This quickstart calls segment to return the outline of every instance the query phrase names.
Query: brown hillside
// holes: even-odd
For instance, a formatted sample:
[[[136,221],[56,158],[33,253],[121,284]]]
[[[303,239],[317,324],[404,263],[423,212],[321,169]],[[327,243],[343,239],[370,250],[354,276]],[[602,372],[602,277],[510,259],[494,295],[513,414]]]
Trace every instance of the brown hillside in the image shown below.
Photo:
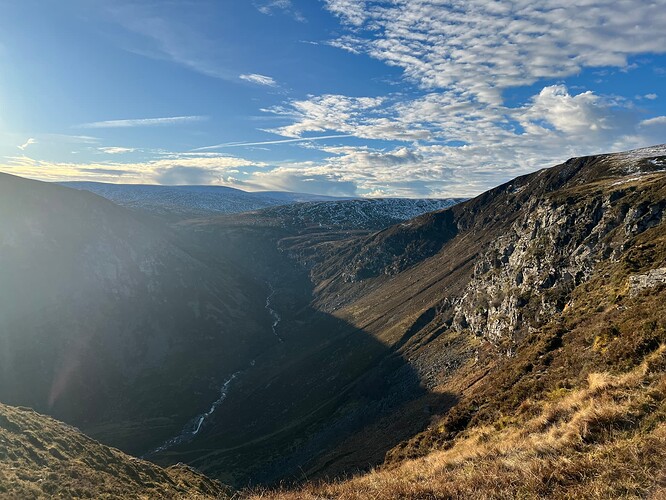
[[[183,464],[163,469],[148,462],[131,457],[116,449],[105,446],[83,435],[76,429],[26,408],[0,404],[0,498],[22,499],[51,498],[115,498],[138,499],[173,499],[177,498],[202,499],[227,497],[227,491],[220,483],[211,480]]]

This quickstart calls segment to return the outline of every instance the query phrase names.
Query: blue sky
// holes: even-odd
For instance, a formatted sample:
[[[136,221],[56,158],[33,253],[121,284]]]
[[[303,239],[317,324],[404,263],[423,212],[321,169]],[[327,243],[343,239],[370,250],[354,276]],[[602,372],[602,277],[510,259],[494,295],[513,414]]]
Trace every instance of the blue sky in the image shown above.
[[[666,142],[666,0],[649,1],[545,0],[367,0],[0,0],[0,171],[46,180],[90,180],[119,183],[184,184],[220,184],[248,190],[287,190],[347,196],[471,196],[517,176],[579,155],[624,150]]]

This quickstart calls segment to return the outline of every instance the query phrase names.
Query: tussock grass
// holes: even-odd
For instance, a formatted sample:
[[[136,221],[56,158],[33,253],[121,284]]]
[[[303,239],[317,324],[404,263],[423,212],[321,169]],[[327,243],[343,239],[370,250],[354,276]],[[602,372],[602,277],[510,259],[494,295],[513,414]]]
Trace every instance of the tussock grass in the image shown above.
[[[331,483],[310,483],[296,490],[255,490],[243,494],[250,498],[317,499],[336,498],[350,499],[517,498],[666,498],[666,374],[660,368],[666,361],[666,347],[662,346],[634,369],[622,374],[590,373],[585,387],[569,391],[564,397],[529,401],[522,405],[516,418],[500,426],[490,425],[471,428],[459,435],[450,449],[432,452],[424,457],[406,461],[396,466],[380,468],[358,477]]]
[[[134,499],[208,499],[226,497],[227,488],[184,465],[177,465],[164,469],[153,464],[127,455],[116,449],[105,446],[87,437],[74,428],[26,408],[14,407],[0,404],[0,499],[11,499],[22,500],[47,498]]]

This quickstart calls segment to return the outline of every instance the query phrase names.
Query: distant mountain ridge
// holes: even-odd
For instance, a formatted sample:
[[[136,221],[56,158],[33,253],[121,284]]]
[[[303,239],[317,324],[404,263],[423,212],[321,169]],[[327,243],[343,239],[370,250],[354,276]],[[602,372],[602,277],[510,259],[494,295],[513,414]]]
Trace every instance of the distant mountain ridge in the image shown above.
[[[465,200],[461,198],[430,199],[383,198],[381,199],[360,199],[336,201],[300,203],[291,205],[271,207],[262,210],[258,213],[265,217],[273,217],[285,224],[304,226],[312,225],[325,226],[332,229],[351,229],[380,230],[416,217],[426,213],[445,209]]]
[[[255,210],[273,206],[304,202],[341,200],[345,199],[330,196],[288,192],[249,192],[224,186],[170,186],[135,184],[115,184],[79,181],[58,183],[64,186],[79,190],[88,191],[108,199],[119,205],[132,209],[141,209],[157,215],[169,215],[183,218],[207,216],[218,214],[237,213]]]
[[[183,219],[268,210],[263,215],[270,218],[279,218],[296,223],[315,223],[337,228],[350,226],[360,229],[381,229],[428,212],[443,209],[465,200],[449,198],[390,198],[374,199],[338,197],[305,193],[274,191],[250,192],[223,186],[171,186],[132,184],[114,184],[76,181],[58,183],[63,186],[94,193],[126,208],[143,210],[156,215]]]

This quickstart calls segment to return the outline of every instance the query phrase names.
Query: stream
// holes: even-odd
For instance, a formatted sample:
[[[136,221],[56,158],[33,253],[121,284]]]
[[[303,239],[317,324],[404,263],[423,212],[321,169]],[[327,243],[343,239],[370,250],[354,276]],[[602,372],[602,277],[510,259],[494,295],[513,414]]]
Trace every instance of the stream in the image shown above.
[[[198,415],[189,421],[178,435],[167,440],[163,444],[145,454],[140,458],[144,458],[160,452],[165,451],[178,445],[189,442],[198,434],[206,422],[226,399],[230,387],[233,381],[245,371],[241,370],[234,373],[224,381],[220,389],[220,394],[217,400],[214,401],[208,411]],[[273,320],[271,327],[273,333],[277,338],[280,343],[285,342],[278,333],[277,328],[281,321],[281,316],[272,307],[272,299],[276,292],[275,288],[267,282],[270,292],[266,299],[265,308],[268,312]],[[250,366],[254,366],[255,362],[254,360],[250,362]]]
[[[281,321],[281,317],[272,307],[272,299],[276,292],[272,284],[268,283],[268,285],[270,292],[266,299],[265,308],[269,313],[273,319],[273,322],[271,327],[273,333],[277,338],[279,342],[285,342],[278,333],[277,328]]]
[[[149,456],[169,449],[180,444],[189,442],[197,435],[208,418],[213,414],[226,398],[231,384],[242,372],[238,371],[230,376],[223,384],[220,389],[220,395],[218,399],[213,402],[209,410],[191,419],[184,427],[179,435],[169,439],[161,445],[145,454],[140,458],[144,458]],[[253,360],[250,365],[255,365]]]

